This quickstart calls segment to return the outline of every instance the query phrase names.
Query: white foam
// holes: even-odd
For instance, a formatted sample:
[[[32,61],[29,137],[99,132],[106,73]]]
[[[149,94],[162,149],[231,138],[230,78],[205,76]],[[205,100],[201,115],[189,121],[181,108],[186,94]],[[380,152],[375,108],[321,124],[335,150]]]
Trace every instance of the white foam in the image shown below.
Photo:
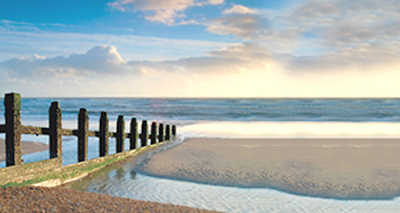
[[[400,138],[400,123],[378,122],[206,122],[202,123],[197,123],[190,125],[178,127],[179,135],[186,137],[226,138]]]

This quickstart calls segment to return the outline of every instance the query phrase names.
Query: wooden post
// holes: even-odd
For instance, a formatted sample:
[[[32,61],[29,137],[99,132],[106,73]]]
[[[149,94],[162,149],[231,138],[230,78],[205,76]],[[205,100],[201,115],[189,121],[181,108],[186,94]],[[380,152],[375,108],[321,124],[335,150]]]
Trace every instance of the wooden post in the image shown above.
[[[62,161],[62,132],[61,134],[62,128],[62,115],[59,103],[57,102],[52,102],[52,103],[49,110],[49,145],[50,159],[54,158],[58,158]]]
[[[78,162],[85,161],[88,159],[88,135],[89,119],[88,114],[86,109],[82,108],[81,107],[78,117]]]
[[[177,132],[176,131],[176,127],[174,124],[172,127],[172,136],[175,137],[176,137]]]
[[[125,137],[124,133],[125,125],[124,119],[122,115],[119,115],[118,117],[117,124],[116,141],[116,152],[119,153],[124,151],[124,143]]]
[[[20,131],[21,125],[20,115],[21,99],[20,95],[15,93],[10,93],[5,95],[4,103],[5,107],[5,122],[6,141],[5,145],[6,149],[6,166],[22,165],[23,163],[21,156],[21,135]]]
[[[170,125],[166,125],[165,140],[168,141],[170,140],[171,130],[170,129]]]
[[[130,150],[132,150],[136,148],[137,146],[137,122],[136,118],[132,118],[131,120],[130,129]]]
[[[159,125],[158,141],[159,142],[163,142],[164,140],[164,126],[161,122]]]
[[[156,144],[157,136],[157,126],[156,122],[152,122],[151,129],[151,133],[150,137],[151,143],[150,143],[151,145]]]
[[[141,147],[143,147],[147,146],[148,140],[148,127],[147,122],[148,121],[144,120],[142,122],[141,135],[140,133],[141,139]]]
[[[100,157],[107,156],[108,156],[109,152],[109,136],[108,138],[109,122],[107,112],[102,111],[104,112],[101,112],[100,122],[99,131],[100,129],[99,140],[99,153]]]

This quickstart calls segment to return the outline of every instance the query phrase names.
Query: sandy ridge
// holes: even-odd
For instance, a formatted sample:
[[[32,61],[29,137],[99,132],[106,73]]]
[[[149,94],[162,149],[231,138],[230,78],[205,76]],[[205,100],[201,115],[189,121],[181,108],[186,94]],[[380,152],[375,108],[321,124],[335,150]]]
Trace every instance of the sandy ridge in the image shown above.
[[[138,168],[140,172],[155,176],[188,181],[228,186],[255,187],[267,187],[296,194],[321,197],[347,199],[390,199],[400,195],[400,160],[398,153],[400,153],[400,139],[225,139],[193,138],[185,141],[180,145],[155,155]]]

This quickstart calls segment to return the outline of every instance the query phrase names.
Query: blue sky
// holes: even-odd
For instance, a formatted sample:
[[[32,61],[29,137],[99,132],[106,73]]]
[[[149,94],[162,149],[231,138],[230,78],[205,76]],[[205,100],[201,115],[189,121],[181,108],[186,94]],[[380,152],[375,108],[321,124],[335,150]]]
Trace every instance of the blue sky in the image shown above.
[[[398,97],[400,60],[400,2],[395,0],[374,1],[370,0],[286,0],[282,1],[206,0],[77,0],[61,1],[39,0],[0,0],[0,92],[4,93],[12,91],[19,92],[24,96],[59,96],[190,97]]]

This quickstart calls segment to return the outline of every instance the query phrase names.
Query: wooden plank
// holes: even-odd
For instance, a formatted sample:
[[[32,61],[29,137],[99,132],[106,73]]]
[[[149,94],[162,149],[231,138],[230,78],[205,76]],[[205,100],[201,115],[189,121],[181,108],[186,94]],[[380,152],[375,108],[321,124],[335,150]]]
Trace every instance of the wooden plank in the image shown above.
[[[166,125],[165,140],[168,141],[170,140],[171,134],[170,125]]]
[[[21,122],[20,118],[21,98],[19,94],[14,93],[10,93],[5,95],[4,101],[5,109],[5,119],[6,125],[5,123],[6,143],[6,167],[17,165],[22,165],[23,163],[21,156]]]
[[[177,134],[176,127],[174,124],[172,127],[172,136],[175,137],[176,137]]]
[[[62,159],[62,123],[61,110],[60,106],[58,102],[53,102],[49,110],[49,149],[50,159],[55,158],[60,158],[61,161]]]
[[[119,115],[118,117],[117,124],[116,141],[116,152],[119,153],[124,151],[124,147],[125,133],[124,135],[125,124],[124,119],[122,115]]]
[[[96,131],[87,131],[87,135],[90,137],[97,137],[97,133],[99,132]]]
[[[62,129],[62,131],[61,131],[63,136],[78,136],[78,130],[66,129]]]
[[[136,149],[137,147],[137,122],[136,118],[132,118],[131,120],[130,127],[130,133],[128,137],[130,138],[130,150]]]
[[[158,141],[159,142],[163,142],[165,137],[164,134],[164,126],[161,122],[159,125]]]
[[[100,123],[99,131],[100,129],[99,136],[99,152],[100,157],[107,156],[108,156],[109,152],[109,137],[108,133],[109,127],[109,121],[107,116],[107,112],[101,112]]]
[[[26,134],[43,135],[48,135],[49,133],[49,128],[40,127],[28,126],[21,126],[20,129],[20,133],[22,134]]]
[[[151,129],[150,141],[151,141],[150,143],[151,145],[156,144],[157,134],[157,124],[156,122],[152,122]]]
[[[82,108],[81,107],[78,117],[78,162],[87,161],[88,157],[88,135],[89,119],[88,114],[86,109]]]
[[[148,121],[144,120],[142,122],[141,135],[140,133],[141,143],[141,147],[144,147],[148,145],[148,127],[147,122]]]

